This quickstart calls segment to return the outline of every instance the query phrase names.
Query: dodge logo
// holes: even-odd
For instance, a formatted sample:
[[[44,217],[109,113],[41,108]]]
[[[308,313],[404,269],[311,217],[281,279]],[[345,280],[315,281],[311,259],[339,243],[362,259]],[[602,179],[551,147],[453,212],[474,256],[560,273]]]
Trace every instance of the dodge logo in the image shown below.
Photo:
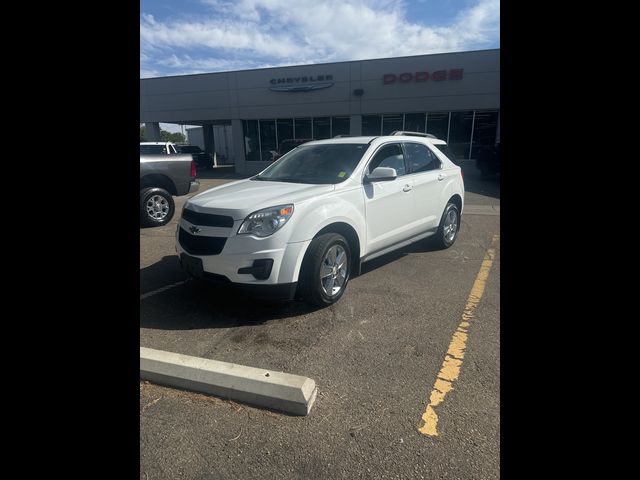
[[[193,226],[189,227],[189,229],[192,234],[196,234],[202,231],[201,230],[199,227],[195,226]]]

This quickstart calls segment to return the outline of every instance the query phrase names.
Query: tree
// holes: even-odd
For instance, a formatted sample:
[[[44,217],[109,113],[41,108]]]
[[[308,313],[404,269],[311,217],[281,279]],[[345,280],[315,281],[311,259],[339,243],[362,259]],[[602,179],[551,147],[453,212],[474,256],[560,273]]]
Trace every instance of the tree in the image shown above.
[[[182,143],[186,143],[186,136],[179,132],[171,133],[167,131],[160,129],[160,141],[165,142]],[[150,141],[146,135],[146,130],[144,124],[140,124],[140,142]]]
[[[160,133],[160,137],[161,141],[165,142],[182,143],[186,143],[186,139],[184,135],[183,134],[179,132],[171,133],[167,131],[161,130]]]

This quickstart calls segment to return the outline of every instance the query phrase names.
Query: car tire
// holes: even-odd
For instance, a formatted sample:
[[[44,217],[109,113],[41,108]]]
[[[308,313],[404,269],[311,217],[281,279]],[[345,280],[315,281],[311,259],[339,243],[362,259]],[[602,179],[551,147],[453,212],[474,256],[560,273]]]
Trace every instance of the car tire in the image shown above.
[[[324,307],[334,304],[342,297],[349,281],[351,269],[351,254],[348,242],[342,235],[335,233],[327,233],[314,238],[310,244],[303,261],[299,281],[299,296],[306,302],[317,306]]]
[[[437,232],[433,237],[432,244],[439,249],[446,249],[450,247],[455,243],[460,227],[460,213],[458,207],[453,203],[449,202],[445,207]]]
[[[172,194],[164,189],[156,187],[149,187],[140,191],[140,221],[143,226],[161,226],[166,224],[172,219],[175,212],[175,205]]]

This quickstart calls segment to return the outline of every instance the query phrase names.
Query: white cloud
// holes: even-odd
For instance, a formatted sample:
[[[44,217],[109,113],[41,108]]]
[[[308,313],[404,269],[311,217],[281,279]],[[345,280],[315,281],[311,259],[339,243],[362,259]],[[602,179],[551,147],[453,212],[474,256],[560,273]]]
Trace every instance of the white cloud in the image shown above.
[[[479,0],[471,7],[460,11],[451,25],[436,27],[415,23],[406,18],[406,8],[402,0],[296,0],[294,4],[289,0],[204,0],[211,9],[211,15],[201,15],[196,19],[185,18],[162,22],[147,14],[142,14],[140,24],[141,54],[141,71],[169,70],[171,74],[219,71],[276,66],[411,55],[484,48],[499,41],[500,0]]]

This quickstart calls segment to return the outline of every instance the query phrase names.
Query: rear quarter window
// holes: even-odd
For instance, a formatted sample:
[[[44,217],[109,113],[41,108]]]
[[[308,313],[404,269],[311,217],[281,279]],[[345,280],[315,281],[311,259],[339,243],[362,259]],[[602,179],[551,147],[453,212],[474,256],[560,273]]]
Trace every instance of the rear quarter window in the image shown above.
[[[456,157],[453,153],[449,148],[447,144],[434,144],[435,147],[442,153],[451,161],[457,165],[459,165],[460,164]]]

